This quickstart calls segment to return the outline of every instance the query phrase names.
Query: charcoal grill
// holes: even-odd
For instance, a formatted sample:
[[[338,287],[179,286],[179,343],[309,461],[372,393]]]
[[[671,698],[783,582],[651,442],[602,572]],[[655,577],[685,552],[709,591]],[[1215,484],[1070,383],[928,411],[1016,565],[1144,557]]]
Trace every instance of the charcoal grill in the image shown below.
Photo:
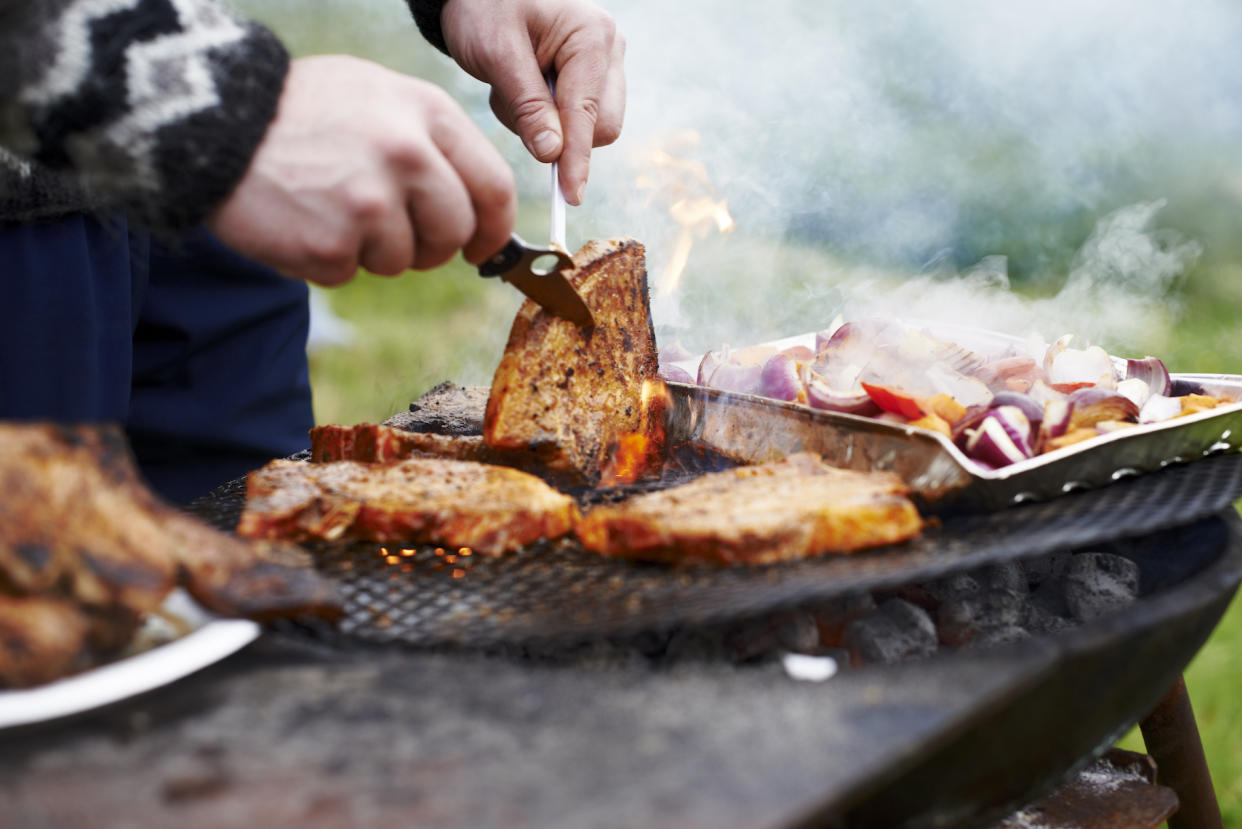
[[[978,514],[947,514],[915,541],[869,552],[763,567],[673,567],[602,558],[562,539],[493,559],[444,548],[365,544],[320,545],[315,551],[321,569],[339,582],[346,599],[346,617],[337,627],[285,626],[281,633],[343,647],[398,644],[425,651],[535,644],[526,654],[602,640],[627,641],[641,634],[752,618],[778,609],[938,578],[957,571],[1074,548],[1102,549],[1133,558],[1143,571],[1142,600],[1122,612],[1057,637],[1028,640],[995,653],[953,654],[919,665],[867,669],[879,689],[925,676],[953,677],[989,688],[937,729],[921,732],[908,721],[909,743],[895,756],[829,784],[801,816],[806,826],[967,826],[981,824],[1042,793],[1151,710],[1213,629],[1242,577],[1242,532],[1238,519],[1221,515],[1242,492],[1242,456],[1228,453],[1048,501]],[[243,484],[235,481],[194,506],[195,512],[223,527],[233,527],[242,504]],[[875,721],[873,738],[892,741],[900,722]],[[586,501],[623,497],[626,489],[581,494]],[[699,471],[690,463],[655,487]],[[482,412],[467,412],[459,421],[476,421]],[[398,425],[418,429],[419,423],[398,418]]]

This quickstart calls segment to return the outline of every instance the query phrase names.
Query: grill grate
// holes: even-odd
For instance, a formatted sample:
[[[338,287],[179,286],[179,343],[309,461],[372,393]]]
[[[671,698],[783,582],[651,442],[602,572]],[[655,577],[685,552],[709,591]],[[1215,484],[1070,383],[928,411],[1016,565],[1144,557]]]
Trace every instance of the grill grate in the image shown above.
[[[1109,542],[1183,524],[1220,512],[1242,494],[1242,455],[1233,454],[1209,458],[1050,501],[986,514],[949,517],[912,542],[867,552],[758,567],[667,566],[600,557],[567,540],[537,544],[504,557],[491,558],[440,548],[383,546],[371,543],[309,545],[321,570],[339,583],[346,600],[346,615],[335,631],[352,639],[419,646],[484,646],[533,642],[563,644],[727,621],[798,604],[937,578],[951,572],[1053,551]],[[195,512],[230,528],[240,511],[244,488],[235,482],[195,505]],[[594,493],[589,500],[614,500],[632,491],[672,484],[667,477],[661,481]],[[676,479],[703,469],[681,469],[669,473]]]

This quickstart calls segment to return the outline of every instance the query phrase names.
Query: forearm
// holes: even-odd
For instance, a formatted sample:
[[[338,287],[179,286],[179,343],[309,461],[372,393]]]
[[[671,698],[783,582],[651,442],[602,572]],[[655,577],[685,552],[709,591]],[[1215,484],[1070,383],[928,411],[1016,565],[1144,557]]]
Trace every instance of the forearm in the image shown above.
[[[288,55],[272,34],[261,27],[236,20],[215,0],[10,0],[0,17],[0,145],[23,159],[76,177],[98,201],[123,207],[148,227],[181,228],[200,221],[241,179],[274,114],[288,67]]]

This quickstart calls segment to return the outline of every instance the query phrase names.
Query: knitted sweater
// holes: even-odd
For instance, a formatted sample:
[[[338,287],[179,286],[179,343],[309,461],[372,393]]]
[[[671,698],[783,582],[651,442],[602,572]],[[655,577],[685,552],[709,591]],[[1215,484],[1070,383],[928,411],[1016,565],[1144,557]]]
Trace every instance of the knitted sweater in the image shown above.
[[[50,217],[80,211],[123,208],[138,223],[159,231],[183,228],[200,222],[238,184],[275,113],[289,63],[288,54],[271,32],[257,24],[236,19],[219,0],[3,0],[0,4],[0,222]],[[436,47],[445,49],[438,19],[445,0],[408,0],[419,28]]]

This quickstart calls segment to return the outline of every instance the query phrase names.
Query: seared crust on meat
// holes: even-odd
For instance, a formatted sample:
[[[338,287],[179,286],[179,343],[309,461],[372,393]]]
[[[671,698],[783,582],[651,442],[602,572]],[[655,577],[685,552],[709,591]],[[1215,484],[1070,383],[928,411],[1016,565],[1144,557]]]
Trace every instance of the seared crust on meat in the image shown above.
[[[367,423],[350,426],[328,425],[315,427],[310,430],[312,463],[323,463],[345,460],[383,463],[415,457],[438,457],[465,460],[488,461],[494,453],[485,446],[481,436],[449,435],[406,431],[388,426]]]
[[[39,681],[90,665],[125,645],[145,615],[159,607],[173,586],[181,582],[202,605],[220,614],[262,617],[300,612],[339,616],[341,602],[332,583],[315,573],[306,554],[290,546],[279,552],[217,531],[159,501],[140,481],[121,430],[112,426],[66,426],[0,423],[0,595],[7,617],[0,661],[0,684]],[[44,655],[38,669],[14,655],[23,647]],[[29,625],[14,621],[14,607],[29,609]],[[47,632],[53,625],[63,625],[63,636],[53,637]]]
[[[87,641],[90,625],[86,615],[76,603],[68,599],[52,597],[13,597],[0,595],[0,686],[23,687],[51,681],[87,666]]]
[[[554,538],[567,534],[578,516],[576,503],[533,476],[518,470],[466,461],[419,458],[382,465],[345,461],[319,465],[278,459],[248,476],[246,504],[237,533],[250,538],[287,539],[293,541],[351,539],[471,548],[482,554],[500,554],[542,538]]]
[[[868,473],[832,468],[816,455],[801,453],[776,462],[713,473],[671,489],[634,496],[622,503],[594,508],[575,527],[584,546],[599,553],[668,562],[703,561],[725,564],[762,564],[829,553],[845,553],[909,539],[921,530],[921,521],[902,481],[892,473]]]
[[[589,242],[573,256],[576,268],[566,275],[591,310],[596,325],[582,330],[573,323],[549,314],[531,300],[523,304],[513,324],[506,349],[494,376],[485,414],[483,433],[486,444],[494,449],[533,452],[549,470],[571,484],[597,484],[610,452],[624,434],[643,433],[655,443],[662,443],[662,422],[644,412],[643,381],[658,382],[658,358],[650,311],[643,245],[633,239]]]

